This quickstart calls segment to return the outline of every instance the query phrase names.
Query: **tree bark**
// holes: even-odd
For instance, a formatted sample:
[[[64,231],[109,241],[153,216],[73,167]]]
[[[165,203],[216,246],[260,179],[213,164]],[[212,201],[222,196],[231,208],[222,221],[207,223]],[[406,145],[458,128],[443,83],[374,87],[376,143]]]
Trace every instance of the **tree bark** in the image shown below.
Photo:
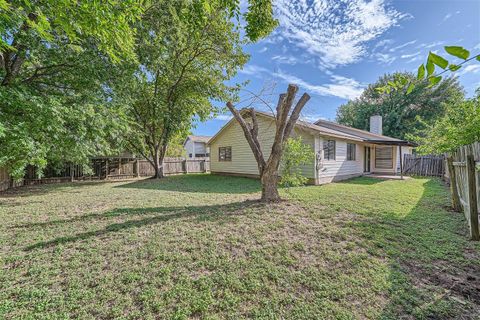
[[[160,159],[160,156],[158,148],[156,148],[154,153],[153,160],[155,173],[154,177],[155,179],[159,179],[164,177],[163,166],[163,159]]]
[[[161,146],[157,148],[155,148],[154,159],[153,163],[154,161],[155,174],[154,178],[158,179],[163,178],[165,177],[164,166],[163,167],[164,159],[166,154],[167,146]]]
[[[264,171],[261,177],[262,189],[261,201],[266,202],[277,202],[281,200],[278,190],[278,171],[269,169]]]

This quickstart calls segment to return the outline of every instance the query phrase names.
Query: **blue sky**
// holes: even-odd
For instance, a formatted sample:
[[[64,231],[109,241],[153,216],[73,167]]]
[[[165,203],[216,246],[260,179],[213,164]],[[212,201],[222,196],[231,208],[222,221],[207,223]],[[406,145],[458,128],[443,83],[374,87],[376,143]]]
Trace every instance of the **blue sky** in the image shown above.
[[[383,0],[274,0],[276,16],[281,25],[268,37],[255,44],[246,45],[244,49],[251,55],[250,60],[232,81],[239,82],[250,81],[241,93],[242,99],[252,96],[249,92],[262,93],[262,99],[275,104],[279,93],[284,91],[289,83],[299,84],[300,92],[307,91],[312,97],[302,113],[303,120],[312,121],[319,118],[334,120],[337,108],[344,103],[360,95],[365,86],[375,81],[384,73],[398,71],[415,71],[425,59],[429,51],[444,53],[443,45],[459,45],[472,50],[472,54],[480,54],[480,0],[397,0],[393,1]],[[475,88],[480,87],[480,64],[473,62],[456,72],[469,97],[473,95]],[[191,131],[197,135],[214,135],[228,120],[231,116],[228,112],[204,123],[198,123]],[[254,106],[261,109],[266,109],[262,102],[257,102]]]

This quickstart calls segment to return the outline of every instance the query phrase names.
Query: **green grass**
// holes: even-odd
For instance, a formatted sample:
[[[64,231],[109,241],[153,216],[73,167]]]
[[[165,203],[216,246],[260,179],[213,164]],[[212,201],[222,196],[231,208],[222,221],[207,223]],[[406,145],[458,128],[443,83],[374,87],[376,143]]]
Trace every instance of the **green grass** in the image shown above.
[[[480,311],[480,245],[468,240],[463,215],[448,211],[448,191],[438,180],[412,179],[401,181],[385,181],[368,178],[358,178],[347,182],[282,190],[282,195],[289,200],[278,204],[266,205],[253,201],[259,197],[259,182],[249,179],[203,175],[171,176],[161,181],[148,180],[124,182],[59,184],[26,188],[0,195],[0,318],[47,319],[159,319],[227,319],[250,318],[275,319],[461,319],[475,319]]]

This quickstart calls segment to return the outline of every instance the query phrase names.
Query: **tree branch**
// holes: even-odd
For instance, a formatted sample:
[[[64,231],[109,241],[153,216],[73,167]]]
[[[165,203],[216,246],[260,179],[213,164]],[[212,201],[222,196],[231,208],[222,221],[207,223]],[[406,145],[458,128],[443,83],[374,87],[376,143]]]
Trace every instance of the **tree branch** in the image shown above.
[[[258,136],[253,136],[251,131],[258,132],[258,123],[253,118],[254,116],[256,120],[256,115],[252,116],[253,126],[252,130],[249,129],[246,122],[240,113],[233,105],[231,102],[227,102],[227,106],[243,130],[246,139],[249,144],[256,159],[259,170],[259,173],[261,176],[266,165],[266,163],[258,141]]]

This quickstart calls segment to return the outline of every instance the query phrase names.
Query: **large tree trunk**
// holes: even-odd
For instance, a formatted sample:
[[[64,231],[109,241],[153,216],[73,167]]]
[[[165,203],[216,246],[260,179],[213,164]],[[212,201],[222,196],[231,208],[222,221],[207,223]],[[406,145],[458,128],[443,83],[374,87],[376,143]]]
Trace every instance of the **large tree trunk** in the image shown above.
[[[277,202],[281,200],[280,195],[279,195],[277,186],[278,182],[278,172],[274,171],[266,170],[261,177],[262,189],[261,201],[268,202]]]
[[[164,173],[163,162],[164,158],[164,154],[157,149],[156,148],[154,155],[154,160],[153,158],[155,174],[154,178],[159,179],[165,177]]]

